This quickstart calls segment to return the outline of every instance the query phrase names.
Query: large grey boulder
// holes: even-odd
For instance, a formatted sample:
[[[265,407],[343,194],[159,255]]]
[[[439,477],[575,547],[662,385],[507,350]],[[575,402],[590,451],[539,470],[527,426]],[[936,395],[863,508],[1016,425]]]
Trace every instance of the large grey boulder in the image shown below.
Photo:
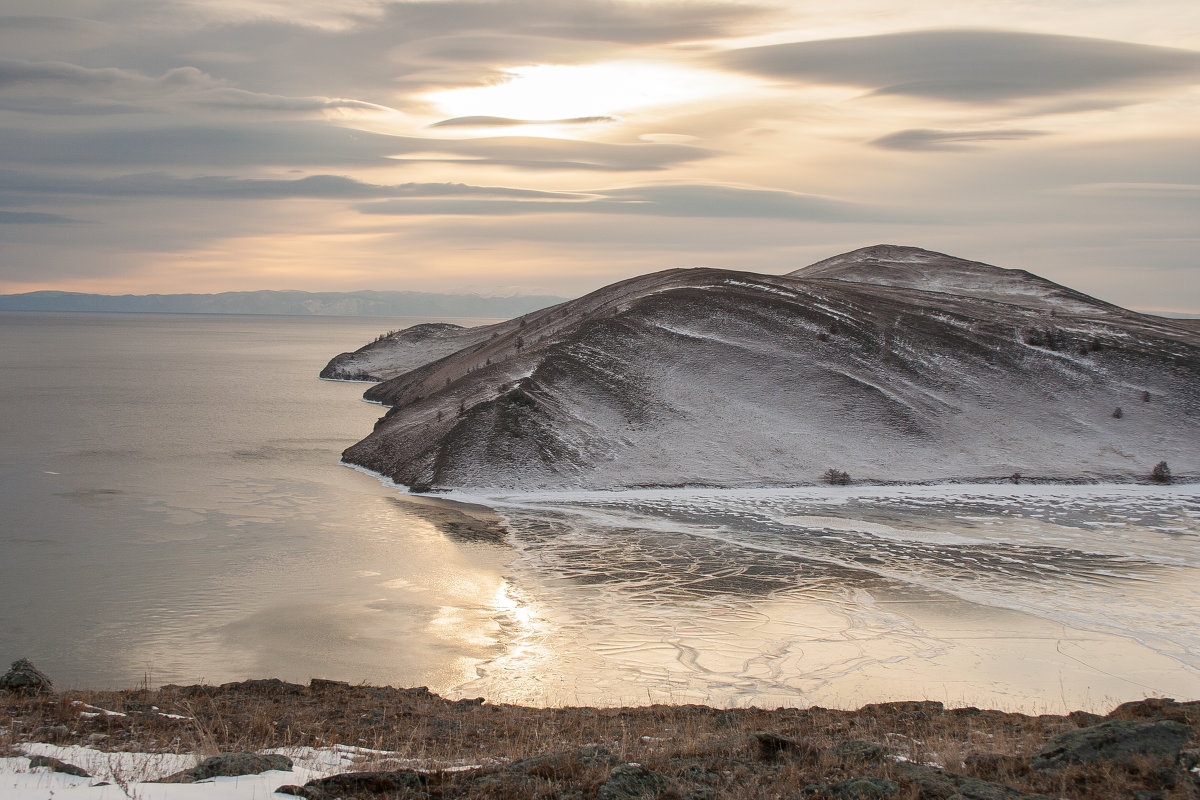
[[[1191,726],[1172,720],[1161,720],[1150,722],[1112,720],[1097,725],[1066,732],[1054,737],[1030,759],[1030,765],[1036,769],[1053,769],[1069,764],[1086,764],[1104,760],[1128,764],[1136,755],[1175,761],[1192,734]]]
[[[13,662],[9,671],[0,677],[0,690],[6,690],[21,694],[45,694],[53,692],[53,684],[49,677],[36,668],[29,660],[23,658]]]

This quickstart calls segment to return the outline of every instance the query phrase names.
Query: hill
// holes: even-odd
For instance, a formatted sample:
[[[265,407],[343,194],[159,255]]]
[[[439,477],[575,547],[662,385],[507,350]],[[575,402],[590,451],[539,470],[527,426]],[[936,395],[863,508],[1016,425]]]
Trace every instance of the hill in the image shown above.
[[[413,487],[594,489],[651,486],[765,486],[813,484],[832,468],[864,481],[901,482],[1002,479],[1015,474],[1052,481],[1144,478],[1158,461],[1168,461],[1177,476],[1200,472],[1200,336],[1188,326],[1122,309],[1030,274],[912,248],[879,245],[829,259],[781,277],[707,268],[669,270],[626,280],[571,301],[467,334],[475,342],[369,388],[364,397],[392,407],[367,438],[346,450],[343,458]]]

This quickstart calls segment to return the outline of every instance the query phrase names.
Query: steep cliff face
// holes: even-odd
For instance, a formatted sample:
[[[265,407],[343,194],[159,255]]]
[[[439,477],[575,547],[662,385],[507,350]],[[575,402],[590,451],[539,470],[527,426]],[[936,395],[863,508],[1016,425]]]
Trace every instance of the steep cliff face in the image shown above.
[[[864,480],[900,482],[999,478],[1013,474],[1060,479],[1143,477],[1157,461],[1168,460],[1176,475],[1200,472],[1200,336],[1181,325],[1123,310],[1032,275],[911,248],[877,246],[830,259],[782,277],[714,269],[669,270],[615,284],[576,300],[475,332],[470,345],[370,388],[365,396],[392,407],[371,435],[345,452],[345,459],[416,487],[529,488],[603,488],[675,485],[746,486],[816,483],[830,467]]]

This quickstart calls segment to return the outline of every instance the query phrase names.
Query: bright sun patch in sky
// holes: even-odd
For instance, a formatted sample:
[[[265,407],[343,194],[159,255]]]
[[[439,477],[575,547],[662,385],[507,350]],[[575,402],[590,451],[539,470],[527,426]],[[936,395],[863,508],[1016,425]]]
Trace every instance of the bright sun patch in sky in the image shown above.
[[[427,96],[441,111],[450,116],[491,116],[535,120],[549,120],[617,114],[660,105],[688,103],[736,89],[745,83],[745,79],[716,72],[668,65],[631,62],[612,62],[592,65],[547,65],[521,66],[505,70],[509,80],[493,85],[440,91]]]

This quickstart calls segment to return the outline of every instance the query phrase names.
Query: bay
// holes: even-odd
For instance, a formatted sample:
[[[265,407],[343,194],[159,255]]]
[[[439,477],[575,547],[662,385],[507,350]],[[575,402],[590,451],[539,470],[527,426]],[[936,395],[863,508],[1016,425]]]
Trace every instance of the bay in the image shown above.
[[[787,490],[452,494],[443,499],[411,496],[338,462],[341,450],[363,436],[383,409],[360,401],[364,385],[317,380],[327,358],[420,319],[175,315],[9,313],[0,313],[0,662],[28,656],[63,687],[103,688],[276,677],[303,682],[313,677],[431,688],[449,696],[546,705],[702,702],[717,705],[858,705],[883,700],[926,699],[1031,712],[1104,711],[1121,701],[1148,696],[1200,697],[1200,486],[1044,486],[828,487]]]
[[[498,648],[492,607],[508,550],[491,543],[456,543],[439,531],[440,511],[407,501],[372,478],[339,465],[340,451],[368,431],[383,409],[359,401],[364,384],[324,382],[315,377],[328,358],[385,332],[424,320],[202,315],[0,313],[0,410],[0,508],[3,512],[0,659],[30,658],[64,687],[126,687],[143,683],[222,681],[269,675],[306,680],[310,675],[411,684],[454,685]]]

